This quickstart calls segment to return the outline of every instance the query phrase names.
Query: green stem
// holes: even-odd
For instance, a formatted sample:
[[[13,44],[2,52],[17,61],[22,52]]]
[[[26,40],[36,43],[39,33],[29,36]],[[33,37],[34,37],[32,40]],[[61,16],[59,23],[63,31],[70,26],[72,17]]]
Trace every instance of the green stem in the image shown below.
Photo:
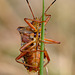
[[[43,62],[44,56],[44,52],[42,52],[40,54],[40,75],[43,75]],[[44,40],[44,29],[45,27],[44,22],[42,23],[41,32],[41,40]],[[45,18],[44,13],[44,0],[43,1],[43,8],[42,17],[42,21],[44,21]],[[44,49],[44,44],[45,43],[41,42],[41,50],[43,51]]]

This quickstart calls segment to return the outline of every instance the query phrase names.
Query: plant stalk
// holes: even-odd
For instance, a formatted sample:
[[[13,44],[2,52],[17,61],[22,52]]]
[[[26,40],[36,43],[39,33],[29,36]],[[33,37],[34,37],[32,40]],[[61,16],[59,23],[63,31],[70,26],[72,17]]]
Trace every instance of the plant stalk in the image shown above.
[[[45,52],[40,52],[40,75],[43,75],[43,61],[44,57],[44,53]],[[41,40],[44,40],[44,30],[45,26],[43,21],[41,29]],[[45,12],[44,7],[44,0],[43,1],[43,6],[42,17],[42,21],[46,20],[45,19],[44,12]],[[44,49],[44,44],[45,43],[41,42],[41,50],[43,51]]]

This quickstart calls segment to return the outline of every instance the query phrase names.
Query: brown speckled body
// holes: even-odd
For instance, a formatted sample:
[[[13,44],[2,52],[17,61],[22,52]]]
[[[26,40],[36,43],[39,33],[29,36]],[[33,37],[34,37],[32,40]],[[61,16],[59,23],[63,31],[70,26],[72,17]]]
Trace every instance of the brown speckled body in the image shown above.
[[[17,29],[19,32],[21,36],[21,46],[22,46],[33,40],[36,42],[33,43],[24,50],[28,50],[31,46],[36,46],[34,48],[29,51],[36,51],[34,52],[27,52],[23,57],[23,61],[22,59],[23,63],[25,63],[33,66],[37,66],[39,69],[40,63],[40,52],[36,50],[40,50],[40,38],[41,40],[40,35],[40,24],[37,22],[32,22],[35,27],[37,30],[37,32],[34,32],[29,26],[25,27],[18,27],[18,29]],[[38,69],[36,68],[31,67],[27,66],[24,66],[28,69],[26,70],[33,71],[31,70],[38,71]],[[31,35],[30,36],[30,34],[31,34]]]

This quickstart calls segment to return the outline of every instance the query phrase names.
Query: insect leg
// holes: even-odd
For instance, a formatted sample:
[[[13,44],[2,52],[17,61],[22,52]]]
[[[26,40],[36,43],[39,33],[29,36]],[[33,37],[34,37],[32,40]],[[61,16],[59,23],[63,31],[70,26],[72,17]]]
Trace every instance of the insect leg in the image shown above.
[[[28,21],[26,20],[29,20],[34,21],[40,23],[45,22],[47,21],[38,21],[34,19],[32,19],[24,18],[24,20],[36,33],[37,29]]]
[[[34,51],[30,51],[35,47],[37,46],[32,46],[26,50],[24,50],[20,51],[24,53],[25,52],[45,52],[41,50],[37,50],[35,49]]]
[[[56,44],[60,44],[60,42],[50,39],[46,39],[46,38],[43,40],[48,41]]]
[[[48,61],[44,66],[45,67],[50,61],[50,60],[49,56],[46,50],[44,50],[45,55]]]
[[[37,31],[35,27],[28,21],[27,20],[29,19],[25,18],[24,17],[24,21],[35,31]]]
[[[44,22],[46,21],[41,21],[33,19],[24,18],[24,20],[29,20],[34,21],[40,23]]]
[[[36,46],[32,46],[27,49],[28,50],[23,50],[21,51],[22,53],[27,52],[36,52],[36,50],[34,51],[30,51]]]
[[[45,26],[47,24],[51,17],[51,15],[44,14],[46,15],[44,16],[48,16],[45,21]],[[41,21],[42,16],[40,19]],[[41,27],[40,30],[38,31],[41,31]]]
[[[26,44],[20,48],[20,51],[23,52],[23,50],[27,48],[30,44],[34,43],[34,41],[32,41]]]
[[[42,40],[40,41],[46,44],[60,44],[60,42],[52,40],[53,39],[44,39],[44,41]]]
[[[51,17],[51,15],[44,14],[46,15],[44,16],[48,16],[46,20],[45,25],[47,24]]]

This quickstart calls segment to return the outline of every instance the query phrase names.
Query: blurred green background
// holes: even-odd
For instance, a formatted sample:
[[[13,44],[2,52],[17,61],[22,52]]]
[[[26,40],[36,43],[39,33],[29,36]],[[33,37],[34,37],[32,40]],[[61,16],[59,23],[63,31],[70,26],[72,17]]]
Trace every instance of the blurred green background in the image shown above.
[[[50,45],[46,45],[47,53],[48,51],[49,56],[51,59],[50,63],[47,66],[47,67],[49,71],[49,75],[75,75],[75,46],[74,48],[75,42],[75,0],[57,0],[48,11],[47,14],[51,14],[52,16],[50,20],[46,26],[47,30],[47,36],[45,37],[53,39],[57,41],[60,41],[61,43],[60,45],[56,44]],[[26,26],[28,25],[24,22],[24,18],[30,18],[31,20],[32,16],[31,13],[25,0],[0,0],[0,75],[32,75],[30,74],[32,73],[28,73],[26,69],[25,69],[23,65],[19,64],[15,61],[15,58],[20,54],[19,50],[21,46],[20,47],[21,40],[20,36],[17,30],[16,30],[18,26]],[[30,2],[30,4],[34,12],[35,16],[40,17],[42,14],[42,0],[29,0]],[[45,9],[46,9],[53,0],[45,0]],[[44,75],[46,75],[45,72]],[[46,73],[45,69],[44,70]],[[34,73],[32,74],[33,75]]]

